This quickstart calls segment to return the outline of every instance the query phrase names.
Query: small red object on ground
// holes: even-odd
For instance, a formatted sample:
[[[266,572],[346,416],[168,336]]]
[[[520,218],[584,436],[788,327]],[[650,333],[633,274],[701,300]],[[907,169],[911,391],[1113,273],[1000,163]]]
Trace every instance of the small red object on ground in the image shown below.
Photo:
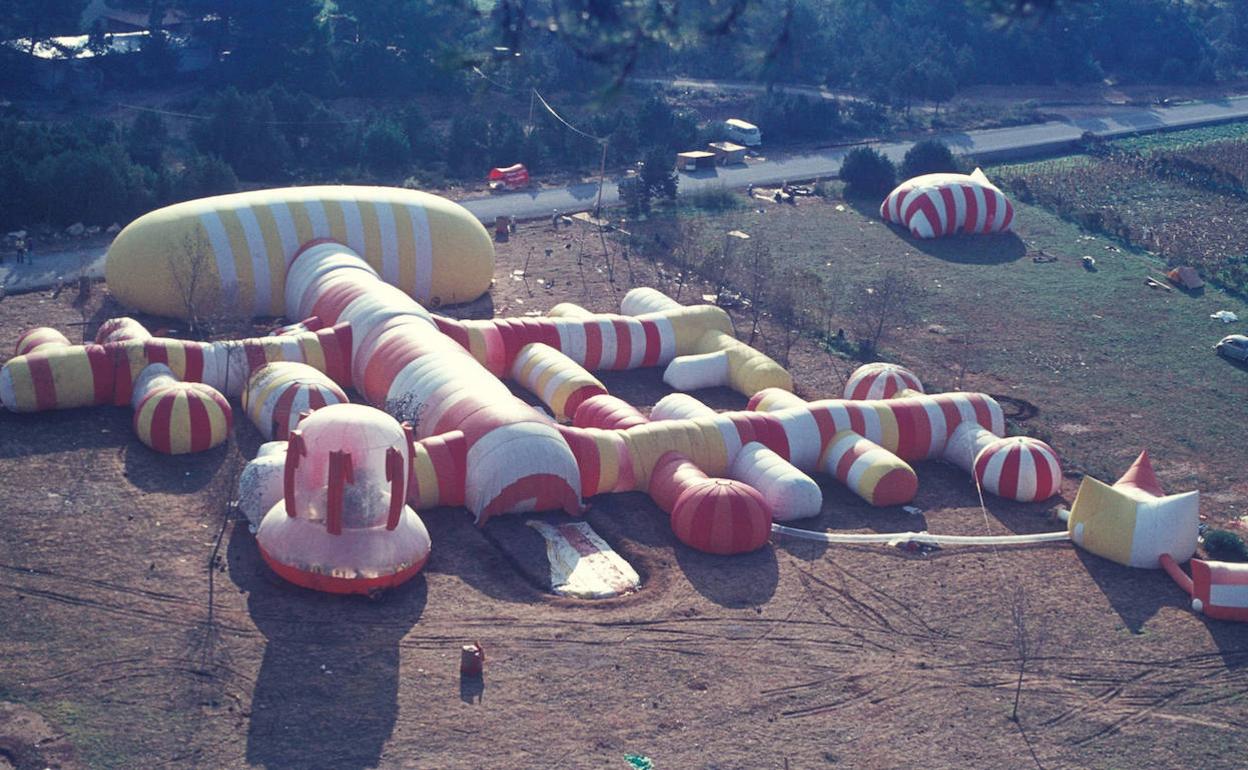
[[[460,673],[464,676],[480,676],[483,672],[483,665],[485,658],[484,652],[479,642],[475,642],[470,645],[463,645],[461,649],[461,656]]]

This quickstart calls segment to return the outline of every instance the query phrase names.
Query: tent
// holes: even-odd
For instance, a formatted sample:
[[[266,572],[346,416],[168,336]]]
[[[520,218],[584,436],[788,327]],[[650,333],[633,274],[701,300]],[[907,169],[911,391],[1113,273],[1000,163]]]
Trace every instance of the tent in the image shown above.
[[[1168,279],[1173,283],[1183,288],[1195,290],[1204,286],[1204,283],[1195,269],[1189,266],[1180,266],[1170,270],[1167,274]]]
[[[530,182],[530,176],[526,167],[522,164],[517,164],[503,168],[492,168],[487,176],[491,186],[504,189],[517,189],[527,187]]]

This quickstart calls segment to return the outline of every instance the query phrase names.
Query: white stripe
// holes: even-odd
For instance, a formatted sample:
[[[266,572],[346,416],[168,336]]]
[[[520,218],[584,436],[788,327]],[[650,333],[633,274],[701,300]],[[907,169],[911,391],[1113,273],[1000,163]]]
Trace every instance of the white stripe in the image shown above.
[[[555,324],[560,336],[560,350],[571,359],[583,366],[586,359],[586,336],[584,322],[578,319],[566,318],[555,318]]]
[[[383,280],[392,285],[397,285],[399,277],[397,235],[395,222],[391,206],[386,203],[380,202],[373,204],[379,224],[382,268],[381,273]]]
[[[313,239],[333,238],[334,236],[330,228],[326,212],[322,203],[319,199],[309,198],[303,201],[304,208],[311,224]]]
[[[635,319],[629,319],[628,324],[630,339],[630,358],[627,368],[631,370],[640,367],[646,352],[646,337],[644,328],[640,322]]]
[[[998,447],[991,450],[984,468],[982,482],[987,489],[994,494],[1000,494],[1000,481],[1002,470],[1009,447]],[[986,450],[982,450],[971,460],[973,469],[977,466],[980,456]]]
[[[361,254],[366,251],[366,240],[358,201],[352,198],[340,200],[344,218],[347,245],[356,252]]]
[[[210,210],[201,215],[201,222],[208,235],[220,276],[220,287],[222,298],[228,302],[237,296],[238,290],[238,282],[234,258],[227,233],[216,211]]]
[[[1248,584],[1225,584],[1211,583],[1210,588],[1210,605],[1217,607],[1234,608],[1248,608]]]
[[[931,440],[926,457],[931,458],[936,457],[944,452],[948,441],[948,428],[946,424],[943,410],[936,401],[929,399],[923,399],[922,404],[928,418],[931,429]]]
[[[954,210],[952,222],[946,232],[955,232],[960,230],[965,223],[966,213],[965,195],[963,191],[965,185],[960,184],[950,185],[954,200]]]
[[[994,213],[994,217],[991,232],[999,232],[1004,224],[1005,212],[1005,199],[1004,195],[996,191],[991,191],[986,194],[993,195],[996,200],[996,207]]]
[[[1037,476],[1034,449],[1023,444],[1020,448],[1020,458],[1016,499],[1023,502],[1035,501],[1037,489]]]
[[[278,234],[282,245],[284,261],[288,262],[301,245],[293,217],[288,206],[284,203],[279,202],[268,205],[277,227]]]
[[[864,417],[864,427],[863,436],[873,442],[878,444],[882,442],[882,427],[879,414],[874,408],[860,407],[857,411]]]
[[[985,192],[983,187],[978,184],[973,187],[977,205],[976,219],[972,233],[983,233],[986,218],[986,207]]]
[[[925,213],[921,210],[917,210],[908,223],[909,228],[915,237],[924,238],[934,238],[934,230]]]
[[[973,406],[965,394],[952,394],[950,401],[956,406],[960,416],[960,420],[959,425],[966,423],[978,424],[977,417]]]
[[[833,436],[841,431],[850,430],[852,424],[849,415],[847,404],[840,401],[833,401],[829,402],[822,402],[822,405],[832,418],[833,428]]]
[[[253,268],[253,281],[255,289],[253,305],[255,315],[270,315],[274,296],[270,274],[270,266],[267,250],[259,224],[251,207],[239,207],[235,212],[242,226],[249,250]]]
[[[415,285],[412,292],[414,297],[423,301],[431,297],[432,289],[432,245],[429,224],[426,209],[422,206],[410,204],[407,208],[411,219],[414,238],[415,254],[411,256],[415,259]]]
[[[714,425],[718,428],[723,439],[727,462],[729,466],[735,459],[742,446],[740,433],[727,415],[720,414],[711,419]]]
[[[795,408],[782,411],[776,415],[785,433],[789,448],[789,463],[804,471],[815,469],[822,448],[818,425],[808,408]]]
[[[862,478],[866,471],[878,461],[882,459],[880,455],[881,450],[876,447],[871,447],[868,451],[857,457],[853,462],[847,474],[845,484],[861,497],[865,497],[868,490],[861,489]]]
[[[614,369],[614,363],[617,350],[616,335],[614,324],[610,320],[604,319],[597,319],[592,322],[596,323],[601,331],[601,354],[597,369]]]
[[[937,222],[941,227],[942,233],[948,233],[949,229],[948,225],[950,214],[947,210],[940,188],[928,190],[927,196],[932,202],[936,212]]]

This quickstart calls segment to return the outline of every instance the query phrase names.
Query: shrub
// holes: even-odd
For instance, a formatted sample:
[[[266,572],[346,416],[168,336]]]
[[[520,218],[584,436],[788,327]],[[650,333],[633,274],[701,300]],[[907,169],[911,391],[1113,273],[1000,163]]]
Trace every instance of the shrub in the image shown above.
[[[908,179],[925,174],[947,172],[955,172],[959,171],[957,162],[948,146],[939,140],[929,139],[917,142],[906,152],[901,168],[901,175],[903,179]]]
[[[217,156],[203,155],[195,155],[188,162],[176,180],[173,194],[176,200],[187,200],[234,192],[238,187],[238,180],[231,166]]]
[[[741,207],[741,200],[733,191],[721,185],[700,189],[685,196],[685,200],[693,207],[702,210],[712,212],[722,212]]]
[[[160,115],[152,112],[141,112],[126,133],[126,145],[130,156],[135,162],[158,171],[162,164],[164,150],[168,139],[168,132]]]
[[[242,94],[232,87],[205,100],[201,110],[209,115],[209,119],[193,126],[191,136],[194,143],[201,152],[218,156],[230,164],[240,178],[269,181],[281,174],[290,155],[289,146],[282,134],[277,130],[274,107],[266,94]]]
[[[1240,536],[1231,531],[1218,529],[1211,529],[1204,535],[1204,549],[1209,559],[1232,562],[1248,562],[1248,547]]]
[[[406,169],[410,163],[410,148],[408,138],[402,127],[396,122],[388,118],[384,118],[369,125],[364,134],[361,153],[361,159],[364,165],[376,173],[392,172]]]
[[[851,150],[846,156],[841,166],[840,177],[846,184],[846,194],[850,196],[884,196],[894,187],[896,174],[893,162],[872,148],[861,147]]]

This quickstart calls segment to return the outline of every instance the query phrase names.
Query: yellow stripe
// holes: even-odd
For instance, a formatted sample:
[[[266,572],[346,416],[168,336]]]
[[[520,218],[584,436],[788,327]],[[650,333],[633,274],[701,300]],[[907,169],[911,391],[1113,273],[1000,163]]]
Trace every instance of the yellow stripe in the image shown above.
[[[227,437],[227,423],[224,412],[220,408],[215,400],[205,399],[210,426],[210,446],[214,447],[225,441]]]
[[[376,204],[370,201],[359,201],[358,203],[365,242],[365,253],[361,255],[370,266],[379,274],[383,273],[382,263],[380,226],[378,216],[375,208]]]
[[[416,290],[415,249],[415,238],[410,214],[406,205],[395,203],[390,204],[393,213],[397,238],[399,281],[398,286],[409,295],[415,295]]]
[[[94,385],[88,357],[84,348],[76,347],[57,351],[60,355],[52,356],[48,359],[56,389],[56,403],[61,408],[93,405],[94,401]]]
[[[321,372],[324,373],[327,367],[325,359],[324,350],[319,337],[311,334],[302,338],[300,342],[300,349],[303,354],[304,362]]]
[[[29,359],[25,356],[11,358],[5,365],[12,378],[14,394],[17,401],[13,406],[24,411],[35,411],[37,407],[37,401],[28,363]]]
[[[255,297],[255,277],[250,250],[241,221],[234,209],[224,209],[219,212],[220,220],[227,234],[234,262],[238,285],[239,297],[224,297],[223,307],[228,310],[234,310],[242,317],[250,317],[253,313]]]
[[[186,371],[187,359],[185,346],[173,340],[162,342],[162,346],[166,352],[167,364],[166,364],[178,379],[183,380],[186,378]]]
[[[483,364],[487,361],[487,350],[483,328],[474,324],[465,323],[469,344],[469,351],[475,360]]]
[[[169,428],[170,434],[170,448],[172,454],[181,454],[189,452],[191,447],[189,408],[187,401],[188,393],[184,390],[179,390],[174,398],[170,418]]]
[[[622,441],[618,434],[596,431],[591,434],[593,438],[599,454],[599,482],[598,489],[592,491],[593,494],[610,491],[614,489],[619,480],[618,444]]]
[[[891,452],[896,452],[899,446],[899,430],[895,413],[886,402],[877,402],[874,407],[879,417],[881,428],[881,437],[880,446]]]
[[[256,218],[264,241],[270,272],[272,300],[269,311],[274,315],[281,315],[285,314],[284,303],[284,284],[287,256],[283,250],[280,235],[275,218],[270,207],[266,205],[252,206],[252,211]]]
[[[340,243],[347,244],[347,230],[342,200],[326,199],[321,202],[325,211],[326,218],[332,237]]]
[[[310,218],[307,212],[305,203],[301,201],[290,201],[288,205],[300,245],[306,244],[314,238],[314,233]]]
[[[418,508],[424,509],[436,506],[440,500],[440,491],[437,478],[430,455],[423,446],[417,444],[413,460],[413,470],[416,476],[418,487]]]

